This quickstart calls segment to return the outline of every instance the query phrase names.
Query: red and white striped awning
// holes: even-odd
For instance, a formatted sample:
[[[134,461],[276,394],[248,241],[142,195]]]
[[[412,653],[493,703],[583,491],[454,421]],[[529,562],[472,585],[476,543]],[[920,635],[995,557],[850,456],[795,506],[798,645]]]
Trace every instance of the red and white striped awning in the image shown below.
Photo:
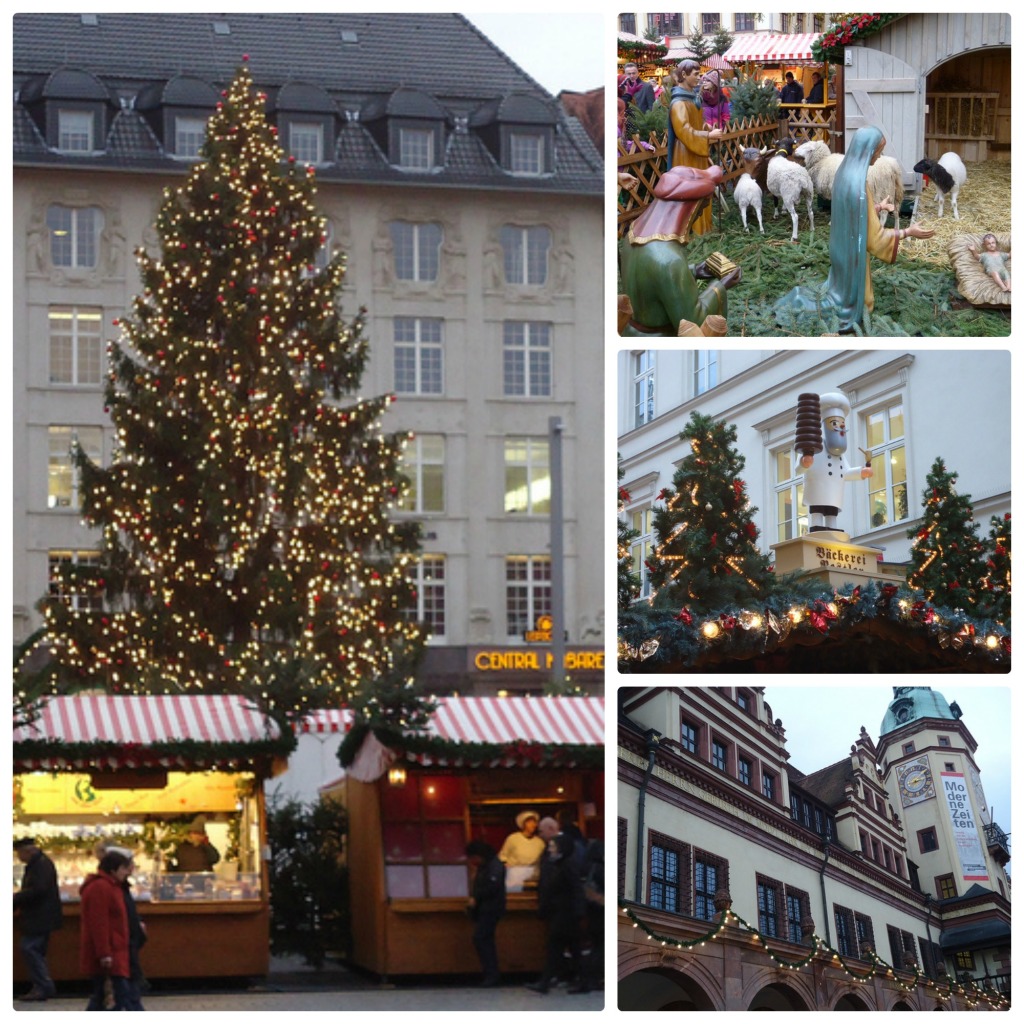
[[[810,47],[820,33],[796,33],[782,34],[763,32],[755,32],[736,35],[732,44],[723,57],[733,65],[744,62],[767,63],[807,61],[815,61]]]
[[[513,743],[518,741],[555,745],[602,745],[604,741],[604,700],[599,697],[444,697],[438,699],[438,706],[425,731],[426,735],[452,742],[479,743]],[[347,732],[352,726],[352,712],[339,710],[318,710],[304,717],[300,729],[303,733]]]
[[[220,744],[247,744],[280,738],[280,728],[244,698],[230,695],[181,696],[177,695],[124,696],[108,695],[77,695],[48,698],[35,721],[16,728],[13,738],[14,744],[47,741],[70,745],[97,744],[117,744],[125,748],[145,748],[161,743],[191,741]],[[132,759],[129,755],[106,759],[123,765]],[[29,764],[16,751],[16,758],[24,767]]]

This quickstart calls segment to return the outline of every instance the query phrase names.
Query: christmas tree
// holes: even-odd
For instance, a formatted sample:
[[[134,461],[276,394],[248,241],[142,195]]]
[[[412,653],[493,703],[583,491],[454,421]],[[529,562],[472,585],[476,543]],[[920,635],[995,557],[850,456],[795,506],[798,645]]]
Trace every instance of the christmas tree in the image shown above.
[[[1011,517],[1009,512],[1002,516],[991,517],[983,577],[979,580],[978,597],[978,608],[981,613],[1008,625],[1011,620]]]
[[[672,488],[665,488],[658,497],[665,503],[654,510],[656,545],[647,563],[653,589],[652,600],[682,607],[691,601],[705,608],[718,608],[767,593],[772,587],[773,579],[766,556],[758,547],[758,531],[753,518],[757,510],[749,504],[744,481],[738,477],[746,461],[735,447],[736,427],[694,412],[681,435],[691,448],[674,475]]]
[[[976,601],[978,581],[985,572],[980,556],[984,546],[979,542],[970,495],[959,495],[954,487],[958,474],[947,470],[942,459],[937,457],[926,479],[927,486],[923,494],[923,518],[921,523],[908,531],[908,537],[912,538],[911,567],[907,580],[909,586],[924,593],[924,598],[935,605],[972,611]]]
[[[711,43],[706,39],[699,26],[695,26],[685,42],[685,49],[691,54],[691,58],[699,63],[703,63],[705,59],[714,51]],[[716,30],[719,26],[715,26]]]
[[[625,506],[630,499],[628,492],[620,485],[618,490],[617,523],[617,602],[620,609],[626,609],[640,593],[640,579],[634,569],[631,551],[632,543],[641,533],[632,527],[623,517]],[[622,479],[624,472],[620,464],[618,470],[618,480]]]
[[[387,518],[406,487],[397,467],[407,435],[384,435],[379,424],[392,396],[363,399],[356,394],[367,356],[362,310],[350,323],[342,319],[338,297],[346,267],[342,252],[317,269],[326,227],[314,207],[314,171],[284,156],[246,65],[241,68],[209,121],[202,157],[182,187],[166,190],[157,221],[160,254],[137,253],[143,285],[110,348],[106,405],[117,431],[113,464],[101,469],[77,452],[86,521],[102,529],[102,564],[62,581],[66,592],[102,597],[103,610],[81,611],[64,602],[43,602],[53,689],[100,687],[116,692],[236,693],[251,696],[270,713],[286,716],[316,706],[354,704],[369,718],[402,721],[412,708],[410,673],[425,639],[407,611],[415,599],[407,573],[418,546],[416,524],[398,526]]]

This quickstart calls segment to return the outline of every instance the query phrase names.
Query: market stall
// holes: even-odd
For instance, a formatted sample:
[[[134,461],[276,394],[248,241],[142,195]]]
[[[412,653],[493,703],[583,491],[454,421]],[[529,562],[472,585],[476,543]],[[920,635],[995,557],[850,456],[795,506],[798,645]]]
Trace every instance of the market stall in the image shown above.
[[[320,788],[322,797],[342,801],[349,811],[348,863],[351,888],[353,959],[356,965],[382,976],[471,973],[479,970],[466,911],[471,875],[463,852],[469,839],[483,839],[498,849],[515,826],[516,815],[526,808],[574,823],[587,839],[604,836],[604,699],[596,697],[442,698],[425,732],[414,734],[350,733],[342,747],[353,759],[342,777]],[[528,884],[521,890],[508,892],[508,910],[497,931],[500,968],[507,973],[540,971],[544,953],[543,923],[538,919],[536,888]],[[347,729],[349,721],[336,715],[326,719],[328,728]],[[306,723],[311,730],[325,727],[313,715]]]
[[[80,979],[78,889],[85,875],[96,870],[96,845],[103,841],[134,850],[136,866],[132,889],[150,937],[142,953],[143,971],[152,978],[265,975],[269,965],[269,888],[264,852],[266,835],[263,781],[280,769],[293,741],[242,698],[229,696],[92,696],[56,697],[47,701],[34,721],[14,730],[14,837],[33,836],[56,865],[64,909],[64,927],[52,935],[48,960],[54,980]],[[180,850],[190,831],[201,828],[220,857],[210,870],[180,870],[187,858]],[[15,979],[24,980],[21,958],[15,957]],[[20,884],[20,871],[15,867],[15,888]]]

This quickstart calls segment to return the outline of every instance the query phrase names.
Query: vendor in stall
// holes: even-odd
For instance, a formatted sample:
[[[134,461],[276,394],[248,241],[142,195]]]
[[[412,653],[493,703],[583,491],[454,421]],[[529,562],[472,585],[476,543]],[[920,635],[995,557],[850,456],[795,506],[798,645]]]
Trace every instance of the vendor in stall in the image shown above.
[[[180,872],[202,872],[211,871],[221,858],[219,851],[210,842],[206,832],[206,819],[201,814],[189,825],[186,839],[178,845],[174,855],[175,869]]]
[[[539,873],[539,863],[545,849],[545,841],[536,834],[539,821],[539,813],[533,810],[523,810],[516,817],[517,832],[511,833],[505,840],[498,855],[499,859],[506,865],[506,891],[522,891],[525,882],[535,880]]]

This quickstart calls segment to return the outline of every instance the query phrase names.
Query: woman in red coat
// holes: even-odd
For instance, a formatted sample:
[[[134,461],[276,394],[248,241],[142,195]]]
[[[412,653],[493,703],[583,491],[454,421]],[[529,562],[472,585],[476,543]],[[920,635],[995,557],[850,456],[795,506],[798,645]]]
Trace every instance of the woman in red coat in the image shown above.
[[[92,977],[94,987],[86,1010],[104,1010],[104,988],[107,977],[111,978],[116,1010],[124,1009],[128,978],[130,974],[128,919],[123,892],[124,884],[131,870],[131,861],[119,853],[108,852],[100,860],[97,873],[88,876],[80,889],[81,903],[80,966],[83,972]]]

